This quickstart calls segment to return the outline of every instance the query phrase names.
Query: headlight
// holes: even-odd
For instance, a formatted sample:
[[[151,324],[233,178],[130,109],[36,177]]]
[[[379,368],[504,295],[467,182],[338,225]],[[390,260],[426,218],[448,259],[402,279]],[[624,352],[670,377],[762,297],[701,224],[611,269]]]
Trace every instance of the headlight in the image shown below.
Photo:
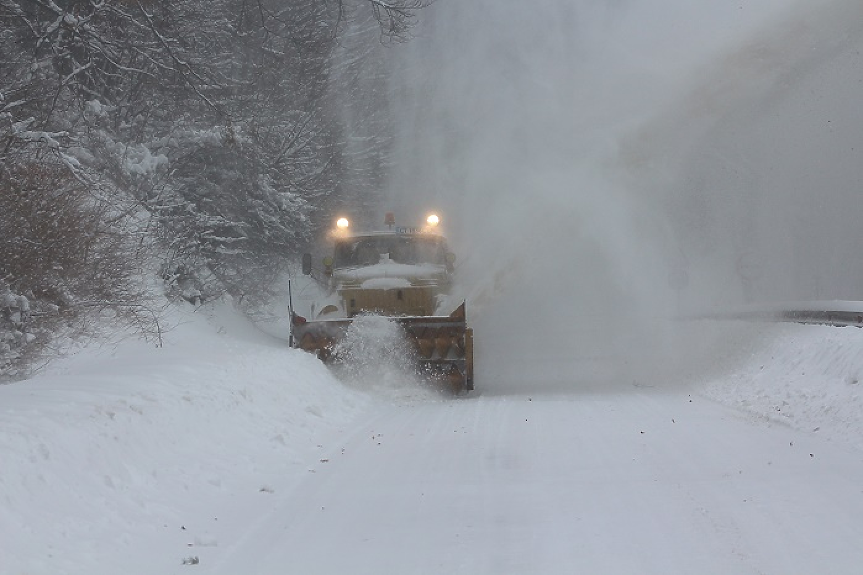
[[[348,219],[343,217],[337,220],[336,225],[338,229],[345,230],[349,227],[350,224]]]
[[[436,214],[432,214],[428,216],[426,221],[429,226],[433,227],[437,226],[440,222],[440,219]]]

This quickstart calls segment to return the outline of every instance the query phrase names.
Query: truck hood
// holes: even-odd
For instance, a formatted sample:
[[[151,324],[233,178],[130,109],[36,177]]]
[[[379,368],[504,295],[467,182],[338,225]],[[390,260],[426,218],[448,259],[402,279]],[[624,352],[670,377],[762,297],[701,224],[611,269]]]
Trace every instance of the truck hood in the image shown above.
[[[375,288],[382,289],[404,287],[415,284],[426,284],[444,280],[447,272],[445,266],[432,264],[420,264],[414,265],[402,264],[389,261],[368,266],[353,268],[346,268],[334,270],[334,277],[336,284],[343,287],[347,284],[358,287]]]

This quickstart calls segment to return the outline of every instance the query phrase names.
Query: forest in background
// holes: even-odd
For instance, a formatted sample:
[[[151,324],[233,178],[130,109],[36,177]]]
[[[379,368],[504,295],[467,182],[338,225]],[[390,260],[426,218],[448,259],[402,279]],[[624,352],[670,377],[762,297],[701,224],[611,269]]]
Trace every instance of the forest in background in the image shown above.
[[[160,292],[197,303],[227,294],[250,307],[267,299],[276,280],[316,235],[318,226],[337,207],[349,206],[360,218],[374,208],[383,184],[394,130],[383,85],[387,74],[387,46],[407,40],[418,13],[430,0],[221,0],[0,0],[0,375],[19,376],[50,347],[52,335],[87,325],[93,317],[117,317],[143,335],[158,330],[158,314],[147,299]]]

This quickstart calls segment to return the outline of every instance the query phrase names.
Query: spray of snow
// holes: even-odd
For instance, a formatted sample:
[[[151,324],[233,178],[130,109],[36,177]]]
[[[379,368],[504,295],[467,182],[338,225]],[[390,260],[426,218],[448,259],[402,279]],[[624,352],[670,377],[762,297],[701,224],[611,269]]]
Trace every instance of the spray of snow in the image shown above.
[[[399,400],[432,397],[432,389],[416,374],[416,354],[409,342],[403,328],[396,322],[382,316],[371,314],[366,314],[355,317],[344,338],[337,343],[334,353],[336,358],[334,369],[339,378],[350,386],[371,392],[390,399]]]
[[[742,4],[674,0],[662,3],[543,0],[522,3],[479,1],[435,5],[408,53],[396,94],[403,108],[391,202],[406,214],[440,206],[459,261],[458,270],[477,340],[479,380],[490,364],[506,372],[528,362],[539,365],[549,353],[603,360],[622,379],[689,361],[703,362],[693,353],[729,336],[721,330],[701,330],[696,341],[670,319],[693,310],[784,299],[862,299],[863,267],[847,264],[863,240],[853,219],[861,217],[858,182],[863,178],[863,129],[860,47],[863,7],[857,0],[822,0],[800,4],[776,0]]]

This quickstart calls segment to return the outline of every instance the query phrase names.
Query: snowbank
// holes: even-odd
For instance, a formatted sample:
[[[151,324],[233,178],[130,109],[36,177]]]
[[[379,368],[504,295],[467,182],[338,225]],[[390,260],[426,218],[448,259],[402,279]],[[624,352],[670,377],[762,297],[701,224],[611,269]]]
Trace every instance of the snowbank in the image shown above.
[[[257,332],[227,311],[208,318],[193,313],[166,336],[170,344],[161,350],[132,342],[114,350],[92,350],[66,360],[46,374],[25,382],[0,387],[0,572],[5,574],[116,573],[169,573],[207,547],[216,546],[231,522],[246,524],[252,519],[241,514],[262,506],[261,498],[272,497],[288,480],[304,476],[323,444],[367,402],[366,396],[344,387],[312,356],[287,348],[285,343]],[[231,501],[234,508],[212,508],[217,501]]]
[[[863,330],[851,327],[841,328],[809,325],[783,324],[765,328],[769,335],[762,345],[753,350],[744,363],[732,373],[706,383],[704,394],[714,400],[798,429],[816,432],[833,440],[846,442],[859,448],[863,442]]]

